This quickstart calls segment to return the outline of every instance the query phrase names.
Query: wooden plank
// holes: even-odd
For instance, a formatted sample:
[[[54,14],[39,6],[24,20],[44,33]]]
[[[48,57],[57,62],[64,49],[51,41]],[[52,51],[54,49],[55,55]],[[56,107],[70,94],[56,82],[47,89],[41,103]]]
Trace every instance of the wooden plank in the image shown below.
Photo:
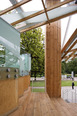
[[[47,19],[49,23],[50,26],[49,18],[45,7],[44,2],[43,0],[42,1],[42,2],[44,9]]]
[[[31,93],[30,99],[27,106],[25,113],[25,116],[33,116],[34,114],[34,95],[35,94]]]
[[[71,57],[73,56],[76,51],[73,52],[68,56],[67,57],[65,61],[66,61]]]
[[[69,103],[69,104],[64,101],[63,99],[59,98],[52,98],[50,99],[48,95],[45,93],[31,93],[28,100],[27,99],[23,99],[25,100],[22,102],[26,102],[29,101],[28,102],[27,106],[25,110],[25,115],[24,113],[23,106],[22,108],[23,104],[21,104],[21,105],[17,111],[12,113],[8,116],[22,116],[20,115],[25,116],[76,116],[77,114],[77,105],[74,105]]]
[[[19,98],[19,104],[18,109],[10,114],[8,115],[11,116],[24,116],[25,114],[26,109],[29,101],[30,99],[31,93],[31,89],[30,88],[26,91],[25,92],[23,96]]]
[[[70,51],[74,46],[77,42],[77,39],[71,46],[65,53],[64,56],[63,55],[61,59],[63,59],[66,55],[69,51],[70,53]]]
[[[2,11],[0,11],[0,16],[12,10],[17,8],[18,7],[19,7],[24,4],[30,2],[32,0],[23,0],[18,3]]]
[[[70,50],[70,52],[77,51],[77,48],[75,49]]]
[[[25,32],[38,27],[48,24],[48,21],[46,21],[45,22],[37,24],[28,28],[24,29],[21,30],[20,33]],[[50,20],[49,21],[51,23],[61,19],[74,14],[77,13],[77,11],[73,11],[73,12],[66,14],[63,15]]]
[[[22,77],[18,78],[18,95],[19,97],[23,96],[24,92],[24,79],[25,78]]]
[[[77,58],[77,54],[75,54],[72,59],[73,60],[76,56]]]
[[[65,32],[63,40],[62,47],[63,48],[66,38],[66,37],[69,27],[71,19],[71,15],[68,20]]]
[[[38,12],[28,16],[16,21],[12,23],[11,24],[11,25],[15,25],[19,23],[27,20],[34,17],[44,13],[44,10],[42,10]],[[74,1],[72,0],[65,0],[67,1],[60,2],[57,4],[50,7],[46,9],[47,12],[61,6],[68,3]]]
[[[0,116],[7,114],[12,111],[16,108],[18,107],[18,79],[14,79],[16,80],[0,80]]]
[[[27,75],[23,77],[24,79],[24,86],[23,84],[24,88],[24,91],[27,90],[30,85],[30,75]]]
[[[77,29],[75,29],[74,33],[73,33],[63,48],[62,47],[61,54],[63,54],[63,53],[73,40],[77,34]]]
[[[61,53],[61,47],[60,43],[61,45],[60,40],[61,42],[60,38],[61,39],[60,33],[59,36],[58,35],[59,31],[61,31],[60,28],[61,28],[57,20],[56,22],[52,23],[51,24],[46,26],[46,55],[45,57],[46,61],[46,65],[45,70],[46,68],[45,72],[46,80],[46,89],[48,94],[50,98],[55,97],[60,97],[61,95],[61,87],[60,82],[61,84],[60,80],[61,81],[60,75],[62,75],[58,73],[61,73],[60,65],[61,63],[59,60],[60,57],[59,56]],[[55,1],[53,0],[51,1],[47,0],[47,5],[48,7],[54,3],[54,4],[60,1],[53,2]]]

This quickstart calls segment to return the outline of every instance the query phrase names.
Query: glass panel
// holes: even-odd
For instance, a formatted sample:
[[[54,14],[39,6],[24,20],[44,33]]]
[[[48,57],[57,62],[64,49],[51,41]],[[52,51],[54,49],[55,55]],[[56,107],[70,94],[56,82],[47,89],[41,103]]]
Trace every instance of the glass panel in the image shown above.
[[[1,66],[8,67],[15,67],[19,68],[19,64],[20,52],[20,33],[7,23],[2,19],[0,17],[0,66],[3,67]]]
[[[0,43],[4,46],[10,51],[17,57],[21,56],[20,55],[20,33],[7,23],[2,19],[0,17]]]
[[[19,59],[15,56],[14,55],[12,52],[5,48],[5,45],[4,47],[1,43],[0,46],[0,67],[12,67],[16,68],[14,67],[19,68]]]
[[[77,44],[75,44],[75,46],[71,49],[77,49]]]
[[[40,23],[44,21],[48,21],[47,20],[45,13],[44,13],[42,14],[41,14],[35,17],[28,20],[27,19],[27,23],[38,23],[36,22]]]
[[[43,8],[42,1],[40,0],[33,0],[21,6],[24,11],[26,12],[27,11],[31,11],[42,10]]]
[[[63,47],[63,44],[66,42],[63,43],[66,30],[67,25],[68,23],[69,17],[67,17],[62,19],[61,20],[61,47]],[[65,37],[65,39],[66,39],[66,38]]]
[[[15,56],[14,55],[12,52],[6,49],[5,52],[5,67],[14,67],[19,68],[19,59]]]
[[[73,33],[77,27],[77,22],[76,24],[77,20],[77,14],[76,14],[72,16],[71,19],[69,27],[66,38],[66,42],[64,43],[66,43]]]
[[[0,67],[4,66],[5,62],[5,47],[4,46],[0,44]]]
[[[31,58],[30,54],[24,54],[20,55],[20,76],[29,75],[29,73],[31,69]]]
[[[6,15],[1,16],[3,19],[9,23],[12,23],[23,18],[28,16],[37,12],[38,11],[32,11],[30,12],[26,12],[18,13],[14,13]],[[45,13],[42,14],[35,17],[25,21],[26,25],[28,23],[33,23],[45,21],[47,20]],[[19,23],[18,25],[20,25]]]
[[[77,14],[73,15],[72,14],[70,22],[67,33],[64,44],[65,45],[73,33],[77,27],[77,22],[76,24],[77,18]],[[65,33],[66,28],[65,25],[67,26],[67,23],[68,19],[66,18],[64,20],[63,18],[61,24],[62,28],[62,31],[61,29],[62,34],[62,38],[61,38],[63,42],[63,38]]]
[[[9,0],[0,0],[0,11],[5,9],[11,6],[12,6],[12,5]]]

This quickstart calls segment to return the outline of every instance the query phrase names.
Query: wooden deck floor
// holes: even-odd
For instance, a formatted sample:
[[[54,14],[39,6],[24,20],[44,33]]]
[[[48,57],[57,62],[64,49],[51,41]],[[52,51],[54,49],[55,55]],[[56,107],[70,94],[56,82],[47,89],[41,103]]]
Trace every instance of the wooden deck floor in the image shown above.
[[[77,116],[77,105],[72,104],[68,103],[67,103],[63,100],[60,98],[54,98],[50,99],[46,93],[31,93],[31,95],[25,111],[25,115],[23,116]]]
[[[50,99],[46,93],[34,93],[33,91],[33,94],[30,90],[30,88],[28,91],[24,93],[24,94],[19,100],[19,105],[17,110],[13,112],[9,115],[7,116],[77,116],[77,104],[70,103],[66,103],[63,99],[59,98],[54,98]]]

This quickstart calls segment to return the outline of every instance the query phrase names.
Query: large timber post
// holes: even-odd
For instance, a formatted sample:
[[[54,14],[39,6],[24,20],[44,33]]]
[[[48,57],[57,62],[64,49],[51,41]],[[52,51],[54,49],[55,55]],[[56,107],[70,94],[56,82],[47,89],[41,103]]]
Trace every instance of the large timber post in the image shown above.
[[[50,98],[53,97],[60,97],[61,95],[61,28],[60,21],[58,21],[51,23],[52,24],[46,26],[46,46],[45,51],[46,49],[45,60],[45,69],[46,85],[46,90]],[[60,1],[58,0],[46,0],[46,4],[48,8],[49,7],[52,5],[52,6]]]

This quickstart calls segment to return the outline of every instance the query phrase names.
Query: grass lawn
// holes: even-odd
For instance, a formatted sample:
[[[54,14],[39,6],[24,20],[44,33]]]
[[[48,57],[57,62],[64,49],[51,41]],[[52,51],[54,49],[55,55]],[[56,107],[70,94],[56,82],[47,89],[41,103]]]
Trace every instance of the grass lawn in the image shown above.
[[[45,89],[33,89],[33,92],[45,92]]]
[[[70,80],[64,80],[66,81],[61,81],[61,86],[72,86],[72,81]],[[77,81],[74,81],[75,86],[77,86]]]
[[[33,83],[33,87],[45,87],[45,81],[34,81]],[[70,80],[65,80],[63,81],[62,79],[61,84],[61,86],[72,86],[72,81]],[[74,81],[75,86],[77,86],[77,81]],[[32,87],[32,82],[30,84]]]
[[[33,83],[33,87],[45,87],[45,81],[34,81]],[[32,87],[32,82],[30,84]]]
[[[34,81],[33,83],[33,87],[45,87],[45,81]],[[70,80],[65,80],[63,81],[62,79],[61,84],[61,86],[72,86],[72,81]],[[32,92],[45,92],[45,89],[40,88],[42,89],[36,89],[38,88],[34,89],[33,88]],[[77,86],[77,81],[74,81],[75,86]],[[30,84],[32,87],[32,82]]]

